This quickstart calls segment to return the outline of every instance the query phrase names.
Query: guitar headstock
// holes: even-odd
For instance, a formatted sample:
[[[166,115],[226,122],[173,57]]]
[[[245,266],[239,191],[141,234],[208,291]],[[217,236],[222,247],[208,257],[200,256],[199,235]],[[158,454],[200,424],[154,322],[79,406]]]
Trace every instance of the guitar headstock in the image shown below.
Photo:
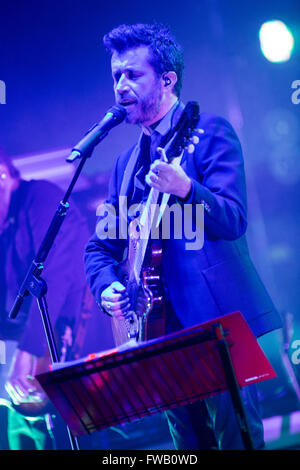
[[[192,136],[195,129],[199,120],[200,110],[199,104],[194,101],[189,101],[186,105],[174,129],[174,135],[166,147],[165,150],[166,155],[169,162],[173,159],[181,154],[184,149],[188,147],[188,145],[193,144]]]

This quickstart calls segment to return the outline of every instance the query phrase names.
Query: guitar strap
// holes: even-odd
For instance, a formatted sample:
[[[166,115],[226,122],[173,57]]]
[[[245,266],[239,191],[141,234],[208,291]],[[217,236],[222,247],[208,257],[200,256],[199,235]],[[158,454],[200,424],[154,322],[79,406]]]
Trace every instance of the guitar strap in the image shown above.
[[[127,227],[127,206],[124,199],[128,193],[130,182],[134,175],[134,170],[136,166],[139,157],[140,151],[141,140],[143,134],[141,134],[139,140],[133,150],[129,158],[127,165],[125,169],[124,174],[122,181],[120,190],[120,194],[118,194],[122,197],[118,200],[120,201],[119,212],[120,218],[122,218]]]

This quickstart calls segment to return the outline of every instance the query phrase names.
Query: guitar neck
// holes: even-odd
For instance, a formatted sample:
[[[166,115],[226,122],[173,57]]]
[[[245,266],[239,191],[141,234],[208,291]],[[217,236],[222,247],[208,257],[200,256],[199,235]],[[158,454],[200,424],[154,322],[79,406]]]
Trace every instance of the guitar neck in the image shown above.
[[[157,203],[160,192],[156,188],[151,188],[141,216],[138,224],[139,228],[139,237],[136,241],[136,246],[134,252],[134,258],[132,261],[132,265],[133,269],[132,276],[139,282],[141,270],[143,265],[151,231],[155,217],[158,213],[157,212],[158,207]]]

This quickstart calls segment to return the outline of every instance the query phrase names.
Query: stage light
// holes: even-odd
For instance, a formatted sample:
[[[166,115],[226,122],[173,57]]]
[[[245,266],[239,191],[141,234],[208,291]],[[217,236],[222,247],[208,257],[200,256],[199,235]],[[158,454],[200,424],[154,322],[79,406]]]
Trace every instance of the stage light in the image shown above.
[[[278,20],[274,20],[263,23],[259,31],[259,37],[261,50],[263,54],[269,61],[274,62],[284,62],[290,59],[294,46],[294,40],[293,36],[291,32],[288,28],[282,21]]]

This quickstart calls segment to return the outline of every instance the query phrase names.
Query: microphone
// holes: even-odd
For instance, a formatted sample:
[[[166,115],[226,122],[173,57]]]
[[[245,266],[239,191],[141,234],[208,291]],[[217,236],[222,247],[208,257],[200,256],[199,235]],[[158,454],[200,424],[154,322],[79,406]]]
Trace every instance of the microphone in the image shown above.
[[[123,122],[125,118],[127,113],[124,107],[119,105],[115,105],[109,109],[104,118],[98,123],[93,126],[85,135],[73,148],[71,153],[66,161],[69,162],[73,162],[75,159],[84,157],[87,154],[92,151],[95,146],[105,137],[112,128],[118,125]]]

